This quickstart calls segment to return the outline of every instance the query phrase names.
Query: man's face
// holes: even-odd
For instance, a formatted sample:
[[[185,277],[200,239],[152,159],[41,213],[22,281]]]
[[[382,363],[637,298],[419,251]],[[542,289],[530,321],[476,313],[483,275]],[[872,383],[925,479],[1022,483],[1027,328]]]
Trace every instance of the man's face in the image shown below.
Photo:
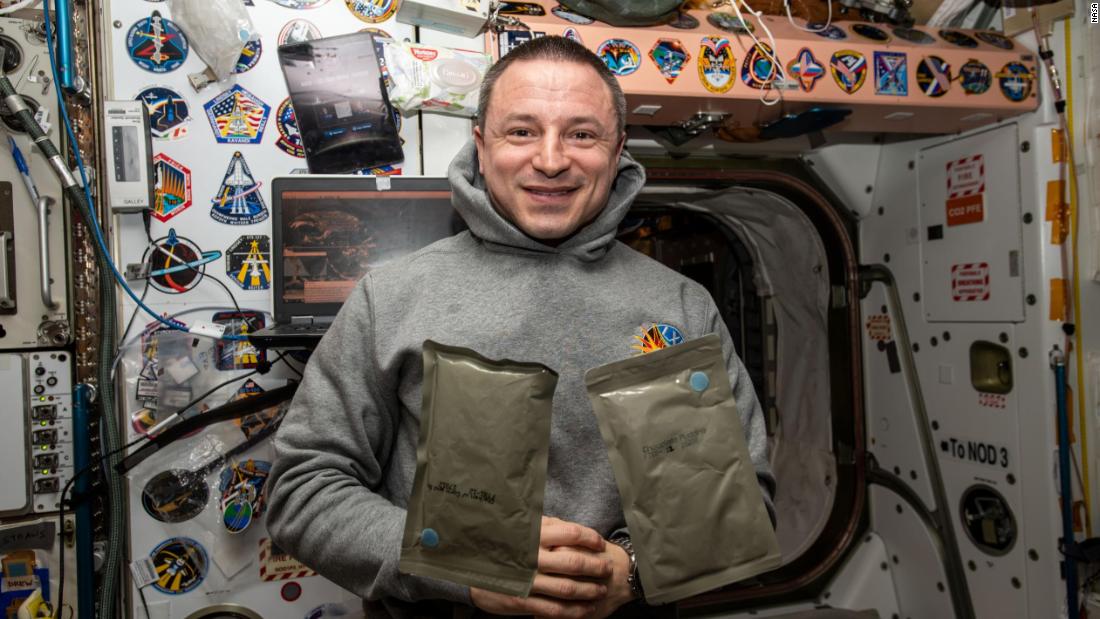
[[[611,184],[615,177],[623,140],[617,129],[617,121],[610,91],[593,68],[577,63],[546,60],[519,61],[505,69],[495,85],[482,130],[479,126],[473,130],[479,155],[479,169],[485,179],[495,208],[530,237],[548,242],[564,239],[597,216],[606,204]]]

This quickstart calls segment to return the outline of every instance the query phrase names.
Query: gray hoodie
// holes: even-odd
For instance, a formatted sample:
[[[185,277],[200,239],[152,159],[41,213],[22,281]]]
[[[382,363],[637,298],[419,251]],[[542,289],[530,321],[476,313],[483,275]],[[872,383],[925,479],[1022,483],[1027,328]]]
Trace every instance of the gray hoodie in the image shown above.
[[[583,382],[585,370],[635,355],[638,338],[654,325],[671,325],[687,340],[714,332],[721,334],[733,389],[758,476],[769,497],[774,483],[767,461],[764,420],[753,386],[714,303],[705,288],[615,240],[616,230],[646,180],[642,167],[624,153],[606,208],[593,221],[555,248],[526,236],[491,207],[472,141],[456,156],[449,169],[454,205],[470,229],[369,272],[357,285],[306,367],[304,380],[274,441],[277,455],[271,475],[267,525],[275,543],[325,577],[366,599],[414,600],[439,599],[469,603],[468,587],[402,574],[397,570],[405,516],[414,476],[421,409],[422,345],[425,339],[471,348],[486,356],[542,363],[560,374],[554,397],[545,514],[594,528],[605,536],[626,525],[613,473]]]

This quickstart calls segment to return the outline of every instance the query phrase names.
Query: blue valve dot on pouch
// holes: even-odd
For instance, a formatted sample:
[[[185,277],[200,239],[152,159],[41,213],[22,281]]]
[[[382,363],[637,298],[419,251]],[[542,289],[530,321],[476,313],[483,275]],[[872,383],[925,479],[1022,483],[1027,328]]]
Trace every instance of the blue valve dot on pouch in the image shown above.
[[[704,372],[696,371],[691,374],[689,381],[692,389],[697,392],[701,392],[705,390],[709,387],[709,378]]]
[[[431,528],[425,528],[421,534],[421,542],[424,547],[429,548],[434,548],[438,546],[440,540],[437,532]]]

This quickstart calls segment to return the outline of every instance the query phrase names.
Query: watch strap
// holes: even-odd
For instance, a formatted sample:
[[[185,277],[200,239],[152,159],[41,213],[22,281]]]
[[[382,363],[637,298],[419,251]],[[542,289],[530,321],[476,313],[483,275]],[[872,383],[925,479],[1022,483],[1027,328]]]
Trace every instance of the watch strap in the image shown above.
[[[627,581],[631,591],[632,595],[635,599],[644,600],[644,593],[641,583],[638,570],[637,558],[629,536],[621,535],[608,540],[608,541],[621,547],[627,553],[629,560],[629,570],[627,576]]]

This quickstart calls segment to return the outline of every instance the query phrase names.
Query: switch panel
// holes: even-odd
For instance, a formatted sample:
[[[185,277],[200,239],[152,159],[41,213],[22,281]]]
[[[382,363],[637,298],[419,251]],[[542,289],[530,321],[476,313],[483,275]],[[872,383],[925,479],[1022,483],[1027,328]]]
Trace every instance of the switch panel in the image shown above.
[[[60,506],[60,493],[66,482],[73,476],[72,381],[71,375],[72,357],[67,351],[44,351],[23,354],[27,364],[28,385],[25,392],[30,401],[29,409],[31,456],[29,463],[31,472],[32,506],[34,512],[56,511]]]
[[[34,512],[51,512],[60,508],[60,492],[73,473],[71,355],[66,351],[40,351],[42,352],[0,354],[0,391],[6,399],[4,406],[0,406],[0,493],[0,516],[19,515]]]

